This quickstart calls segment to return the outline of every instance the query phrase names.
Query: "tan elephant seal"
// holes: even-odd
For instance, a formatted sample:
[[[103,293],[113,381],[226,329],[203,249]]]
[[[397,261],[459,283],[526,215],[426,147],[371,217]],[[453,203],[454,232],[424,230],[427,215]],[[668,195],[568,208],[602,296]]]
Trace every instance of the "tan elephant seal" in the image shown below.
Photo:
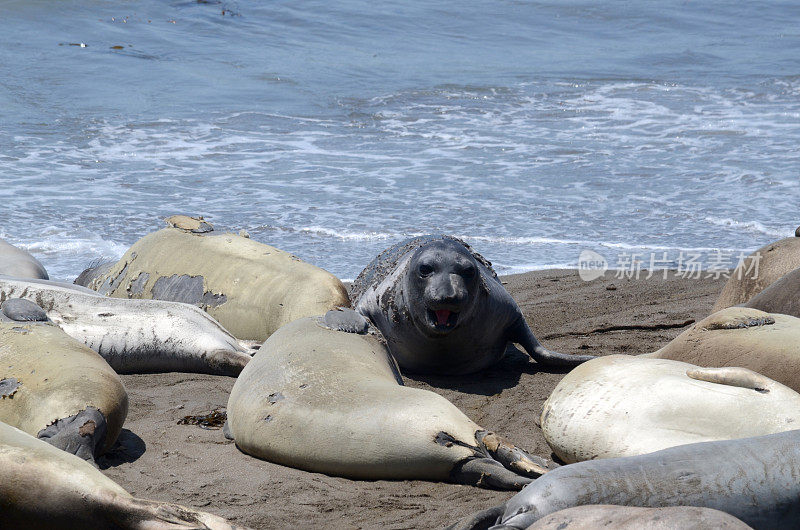
[[[762,375],[743,368],[701,368],[680,361],[611,355],[592,360],[574,369],[562,379],[544,404],[540,425],[546,440],[557,456],[567,463],[593,459],[639,455],[690,443],[748,437],[787,431],[800,427],[800,394]]]
[[[43,265],[34,257],[26,251],[12,245],[1,239],[0,240],[0,274],[24,278],[31,278],[48,279],[48,274]]]
[[[456,482],[505,489],[518,489],[547,470],[548,462],[528,455],[494,433],[488,432],[473,422],[445,398],[429,391],[405,387],[394,363],[380,337],[361,315],[349,309],[329,312],[325,316],[300,319],[281,328],[266,341],[236,381],[229,399],[227,433],[245,453],[277,463],[310,471],[356,479],[415,479]]]
[[[585,505],[566,509],[551,514],[528,526],[526,530],[595,530],[599,528],[607,528],[617,530],[670,530],[691,528],[697,530],[746,530],[752,528],[735,517],[724,512],[708,508],[685,506],[658,508],[647,508],[607,505]]]
[[[797,268],[778,279],[748,301],[744,306],[757,309],[771,313],[780,313],[800,317],[800,268]]]
[[[118,437],[128,411],[128,397],[120,378],[102,357],[84,345],[73,339],[49,321],[39,307],[27,300],[13,299],[4,302],[0,308],[3,317],[0,326],[0,420],[48,442],[56,447],[90,460],[109,449]]]
[[[741,367],[749,369],[785,385],[800,393],[800,319],[792,316],[765,312],[753,308],[733,307],[718,312],[696,323],[659,350],[638,357],[678,360],[703,367]]]
[[[235,530],[234,526],[217,516],[175,504],[150,501],[134,498],[126,491],[87,462],[57,449],[5,423],[0,423],[0,511],[3,528],[29,528],[72,529],[85,528],[139,530],[201,530]]]
[[[298,318],[320,314],[339,306],[349,306],[347,291],[339,279],[327,272],[283,251],[238,235],[213,231],[207,222],[182,216],[167,219],[170,227],[148,235],[136,242],[116,264],[94,267],[83,272],[75,282],[112,297],[155,299],[190,303],[205,310],[238,339],[263,341],[281,326]]]
[[[800,266],[800,226],[795,233],[795,237],[786,238],[762,247],[746,258],[732,273],[712,310],[714,312],[736,305],[744,304],[771,284]]]
[[[45,309],[48,317],[68,334],[96,351],[119,373],[142,373],[174,371],[236,376],[249,361],[254,350],[236,339],[207,313],[192,305],[158,300],[132,300],[107,297],[79,286],[43,280],[11,278],[0,276],[0,301],[15,297],[21,297],[36,303]]]

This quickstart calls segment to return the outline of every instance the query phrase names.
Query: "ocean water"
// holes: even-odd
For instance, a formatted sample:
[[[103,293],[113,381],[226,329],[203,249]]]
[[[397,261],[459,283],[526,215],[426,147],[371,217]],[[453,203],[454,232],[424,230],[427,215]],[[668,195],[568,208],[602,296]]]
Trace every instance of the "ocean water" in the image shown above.
[[[722,254],[730,258],[792,233],[800,223],[800,9],[798,2],[596,1],[473,1],[341,2],[2,0],[0,14],[0,237],[32,251],[56,278],[71,279],[96,258],[116,259],[138,238],[163,226],[162,218],[175,213],[203,215],[219,229],[247,230],[252,238],[282,248],[349,280],[382,249],[410,235],[442,231],[462,237],[505,273],[553,267],[575,267],[581,250],[597,251],[613,266],[657,254],[663,265],[675,266],[681,255],[694,254],[707,267]]]

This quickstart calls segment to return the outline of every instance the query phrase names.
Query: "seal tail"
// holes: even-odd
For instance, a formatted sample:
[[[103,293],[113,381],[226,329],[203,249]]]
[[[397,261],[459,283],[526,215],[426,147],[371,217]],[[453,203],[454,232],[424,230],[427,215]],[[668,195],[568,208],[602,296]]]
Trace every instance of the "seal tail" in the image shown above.
[[[564,366],[569,367],[577,365],[595,358],[597,356],[587,355],[572,355],[555,352],[548,349],[541,345],[522,316],[521,316],[510,330],[510,340],[521,345],[534,360],[539,363],[555,366]]]

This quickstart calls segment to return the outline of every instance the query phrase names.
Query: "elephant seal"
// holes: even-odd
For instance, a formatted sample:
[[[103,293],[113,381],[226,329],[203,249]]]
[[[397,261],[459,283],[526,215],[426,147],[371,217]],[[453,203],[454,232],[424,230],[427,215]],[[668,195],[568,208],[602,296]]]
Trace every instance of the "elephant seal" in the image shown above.
[[[549,462],[528,455],[499,436],[478,426],[446,399],[429,391],[402,386],[402,379],[378,332],[357,312],[346,310],[328,312],[325,316],[303,318],[282,327],[266,341],[237,379],[228,401],[226,433],[244,453],[273,462],[309,471],[356,479],[415,479],[454,482],[503,489],[518,489],[546,471]]]
[[[346,288],[337,277],[288,253],[239,235],[215,232],[207,222],[184,216],[175,216],[167,219],[169,227],[148,235],[136,242],[116,264],[98,266],[83,272],[76,282],[104,294],[120,298],[155,299],[191,303],[205,310],[237,338],[262,342],[282,325],[302,317],[322,314],[335,307],[349,305]]]
[[[155,529],[234,530],[234,526],[217,516],[175,504],[150,501],[134,498],[126,491],[87,462],[57,449],[5,423],[0,423],[0,511],[4,528],[47,528],[52,529],[107,528],[131,530]]]
[[[797,268],[778,279],[748,301],[744,306],[757,309],[771,313],[780,313],[800,317],[800,268]]]
[[[361,272],[352,285],[351,298],[354,308],[369,319],[384,335],[390,351],[402,369],[420,373],[458,375],[479,371],[498,361],[505,353],[508,343],[519,343],[535,361],[542,363],[565,366],[572,366],[595,357],[591,356],[565,355],[547,350],[536,339],[518,306],[502,285],[490,263],[459,239],[444,235],[429,235],[414,238],[398,243],[381,253]]]
[[[565,509],[546,516],[529,526],[525,530],[595,530],[599,528],[612,528],[616,530],[672,530],[683,528],[714,530],[746,530],[752,528],[727,513],[712,509],[689,506],[682,506],[659,508],[647,508],[607,505],[584,505]],[[478,524],[454,525],[448,530],[475,529]],[[487,523],[483,528],[493,523],[492,517],[483,516]],[[498,510],[497,516],[501,516],[503,512]]]
[[[792,316],[774,313],[767,313],[756,309],[740,307],[732,307],[713,314],[692,326],[659,350],[638,357],[668,359],[685,362],[704,367],[743,367],[759,373],[800,393],[800,319]]]
[[[28,252],[12,245],[1,239],[0,240],[0,274],[24,278],[28,278],[49,279],[48,273],[40,262]]]
[[[786,431],[800,427],[800,394],[762,375],[743,368],[702,368],[678,361],[632,357],[625,355],[611,355],[592,360],[574,369],[561,380],[543,406],[541,426],[545,439],[558,457],[568,463],[591,459],[639,455],[674,446],[697,442],[749,437]]]
[[[12,299],[0,304],[0,395],[0,421],[10,424],[59,448],[91,461],[111,447],[121,431],[128,409],[128,397],[120,378],[98,354],[70,337],[48,320],[40,308],[28,300]]]
[[[786,238],[762,247],[744,259],[731,274],[712,310],[716,312],[729,307],[745,303],[768,286],[782,277],[800,266],[800,226],[795,233],[795,237]]]
[[[800,518],[800,430],[741,439],[696,443],[673,447],[645,455],[585,461],[557,468],[531,483],[502,506],[484,511],[466,521],[460,528],[484,528],[494,515],[503,510],[494,529],[526,529],[541,518],[565,509],[581,505],[608,504],[653,508],[676,506],[692,506],[710,508],[728,513],[754,528],[791,528]]]
[[[78,286],[51,281],[19,279],[0,276],[0,301],[15,297],[25,298],[44,308],[48,317],[69,335],[96,351],[119,373],[139,373],[177,371],[236,376],[249,361],[253,350],[243,345],[206,313],[193,305],[155,300],[133,300],[110,298]]]

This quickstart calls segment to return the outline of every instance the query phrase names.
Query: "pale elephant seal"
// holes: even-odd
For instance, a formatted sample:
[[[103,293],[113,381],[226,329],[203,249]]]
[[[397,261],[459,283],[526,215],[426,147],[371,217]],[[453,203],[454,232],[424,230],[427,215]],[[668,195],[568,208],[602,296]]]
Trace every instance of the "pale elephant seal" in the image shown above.
[[[91,528],[137,530],[153,529],[234,530],[234,526],[217,516],[175,504],[150,501],[134,498],[126,491],[87,462],[57,449],[5,423],[0,423],[0,510],[3,528],[33,528],[66,529]]]
[[[119,373],[141,373],[174,371],[236,376],[249,361],[253,350],[238,341],[210,316],[195,306],[187,304],[154,300],[131,300],[106,297],[87,289],[74,285],[42,280],[19,279],[0,276],[0,301],[16,297],[25,298],[44,308],[49,318],[69,335],[96,351]]]
[[[168,300],[193,304],[205,310],[238,339],[263,341],[279,327],[301,317],[323,314],[330,309],[349,304],[346,289],[337,277],[288,253],[239,235],[213,231],[207,222],[182,216],[167,219],[170,227],[148,235],[136,242],[116,264],[101,266],[85,271],[75,282],[112,297]]]
[[[568,463],[591,459],[640,455],[678,445],[698,442],[757,436],[800,428],[800,394],[762,375],[743,368],[704,368],[678,361],[634,357],[623,355],[611,355],[592,360],[574,369],[561,380],[543,406],[541,426],[545,439],[558,457]]]
[[[780,313],[800,317],[800,268],[797,268],[778,279],[748,301],[744,306],[757,309],[771,313]]]
[[[760,248],[745,259],[732,273],[712,310],[714,312],[730,307],[746,303],[753,297],[786,274],[800,267],[800,226],[793,237],[785,238]]]
[[[662,348],[652,353],[644,354],[639,357],[677,360],[704,367],[741,367],[749,369],[785,385],[800,393],[800,319],[787,315],[768,313],[753,308],[733,307],[718,312],[696,323]]]
[[[673,530],[687,528],[698,530],[746,530],[752,528],[727,513],[712,509],[689,506],[681,506],[661,508],[648,508],[606,505],[585,505],[565,509],[546,516],[529,526],[525,530],[595,530],[602,528],[617,530]],[[478,524],[453,525],[449,530],[459,530],[463,528],[475,529]],[[493,522],[490,517],[483,516],[487,523],[483,529]],[[502,510],[496,510],[497,517],[502,516]]]
[[[394,245],[375,258],[359,275],[352,285],[351,298],[355,309],[373,322],[387,340],[389,350],[403,369],[414,372],[440,374],[464,374],[478,371],[498,361],[505,353],[509,342],[519,343],[538,363],[571,366],[593,358],[593,356],[565,355],[547,350],[536,339],[518,306],[502,285],[490,263],[459,239],[444,235],[413,238]]]
[[[120,378],[98,354],[70,337],[49,321],[39,307],[27,300],[11,299],[0,304],[0,417],[0,421],[10,424],[59,448],[91,461],[111,447],[119,435],[128,410],[128,397]]]
[[[0,274],[24,278],[31,278],[48,279],[48,274],[43,265],[34,257],[26,251],[12,245],[1,239],[0,240]]]
[[[548,462],[528,455],[497,435],[481,428],[443,397],[428,391],[405,387],[394,363],[379,336],[361,315],[348,310],[328,312],[325,316],[300,319],[281,328],[266,341],[236,381],[229,399],[227,433],[245,453],[277,463],[310,471],[356,479],[415,479],[453,482],[505,489],[518,489],[547,470]]]
[[[560,467],[540,477],[500,507],[483,511],[467,520],[460,528],[484,528],[503,510],[494,529],[526,529],[543,517],[574,506],[597,504],[609,504],[655,508],[674,506],[689,506],[704,507],[726,512],[754,528],[794,528],[800,517],[800,430],[756,437],[682,445],[639,456],[592,460]]]

